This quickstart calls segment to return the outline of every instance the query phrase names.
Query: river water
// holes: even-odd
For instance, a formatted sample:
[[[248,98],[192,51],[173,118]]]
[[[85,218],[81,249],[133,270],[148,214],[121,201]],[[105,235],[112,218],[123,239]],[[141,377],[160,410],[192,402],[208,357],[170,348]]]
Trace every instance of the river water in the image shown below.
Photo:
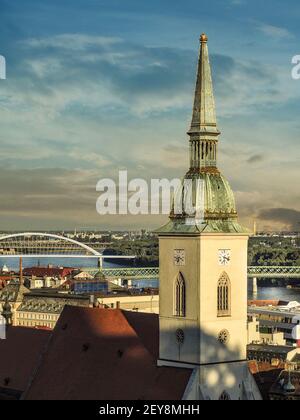
[[[300,290],[293,290],[282,287],[258,287],[258,293],[254,295],[250,289],[248,291],[248,299],[253,300],[258,300],[256,299],[263,300],[275,300],[292,301],[296,301],[300,302]]]
[[[97,267],[97,258],[44,258],[40,260],[28,257],[23,259],[23,267],[30,267],[39,265],[44,266],[50,264],[54,266],[61,266],[78,268],[91,267]],[[277,299],[287,301],[293,301],[295,300],[300,302],[300,290],[293,290],[282,287],[258,287],[258,293],[254,295],[249,286],[248,295],[248,299],[276,300]],[[0,257],[0,267],[1,269],[5,263],[9,269],[17,271],[19,270],[19,262],[17,258],[5,257]],[[158,279],[154,279],[152,280],[145,280],[135,281],[134,285],[138,287],[158,287]],[[120,268],[120,264],[109,263],[104,260],[104,267],[108,267],[113,268],[113,267]],[[249,283],[250,286],[251,281]]]

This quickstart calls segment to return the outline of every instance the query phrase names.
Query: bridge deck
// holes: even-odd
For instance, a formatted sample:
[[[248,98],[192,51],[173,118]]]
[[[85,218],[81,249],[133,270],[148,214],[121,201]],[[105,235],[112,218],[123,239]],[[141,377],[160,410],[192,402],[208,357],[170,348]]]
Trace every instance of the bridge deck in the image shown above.
[[[286,267],[282,266],[248,266],[248,277],[251,278],[300,278],[300,266],[290,266]],[[142,267],[140,268],[104,268],[100,270],[105,276],[109,278],[138,279],[151,279],[159,277],[159,267]],[[92,274],[96,274],[99,273],[99,269],[95,268],[82,268],[83,271],[87,271]]]

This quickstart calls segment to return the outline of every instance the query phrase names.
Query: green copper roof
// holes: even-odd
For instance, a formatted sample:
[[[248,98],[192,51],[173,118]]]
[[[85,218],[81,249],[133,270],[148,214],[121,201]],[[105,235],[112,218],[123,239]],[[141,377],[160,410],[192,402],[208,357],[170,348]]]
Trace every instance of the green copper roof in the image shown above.
[[[171,219],[168,223],[160,228],[155,232],[161,235],[193,235],[203,233],[217,233],[240,234],[250,234],[250,231],[239,224],[237,220],[211,221],[204,222],[200,224],[189,224],[186,220],[176,219]]]
[[[201,43],[199,54],[198,70],[197,75],[192,119],[191,126],[189,134],[196,133],[201,134],[199,133],[207,134],[205,133],[219,134],[217,127],[217,125],[213,87],[209,57],[207,42],[207,37],[203,34],[200,39]]]
[[[181,188],[176,192],[172,207],[172,212],[169,223],[158,230],[159,233],[210,233],[248,233],[248,230],[243,227],[238,223],[234,195],[227,180],[219,173],[202,173],[196,174],[187,174],[182,181]],[[192,187],[191,199],[194,210],[192,213],[184,212],[180,215],[175,213],[175,202],[181,202],[180,208],[184,209],[184,198],[188,193],[184,191]],[[197,181],[202,181],[202,187],[197,187]],[[191,180],[187,187],[184,180]]]
[[[234,218],[238,217],[237,216],[234,196],[228,181],[218,172],[211,173],[209,172],[202,172],[194,174],[188,173],[184,178],[181,186],[181,190],[177,191],[177,194],[184,196],[184,181],[190,181],[190,188],[192,188],[192,205],[199,211],[204,210],[204,214],[205,218],[213,219]],[[203,186],[203,194],[197,187],[197,183]],[[175,194],[175,201],[177,198]]]

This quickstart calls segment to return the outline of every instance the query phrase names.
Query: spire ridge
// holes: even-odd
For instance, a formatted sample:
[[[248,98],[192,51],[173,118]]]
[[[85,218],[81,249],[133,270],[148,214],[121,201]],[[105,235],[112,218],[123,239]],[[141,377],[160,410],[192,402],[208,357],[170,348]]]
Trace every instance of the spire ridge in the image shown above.
[[[203,33],[200,37],[200,45],[199,58],[193,109],[191,125],[188,134],[190,137],[190,163],[191,169],[216,168],[217,158],[217,147],[218,137],[220,133],[217,126],[211,69],[210,65],[208,49],[208,39],[207,35]]]

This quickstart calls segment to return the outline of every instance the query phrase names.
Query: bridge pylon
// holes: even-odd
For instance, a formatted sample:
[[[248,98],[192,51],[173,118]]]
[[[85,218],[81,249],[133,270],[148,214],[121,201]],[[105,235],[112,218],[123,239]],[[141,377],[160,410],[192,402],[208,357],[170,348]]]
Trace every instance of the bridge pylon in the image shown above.
[[[257,278],[255,277],[253,277],[252,285],[253,289],[253,294],[256,295],[257,295],[258,291],[258,287]]]
[[[101,269],[103,268],[103,257],[99,257],[98,260],[98,268]]]

